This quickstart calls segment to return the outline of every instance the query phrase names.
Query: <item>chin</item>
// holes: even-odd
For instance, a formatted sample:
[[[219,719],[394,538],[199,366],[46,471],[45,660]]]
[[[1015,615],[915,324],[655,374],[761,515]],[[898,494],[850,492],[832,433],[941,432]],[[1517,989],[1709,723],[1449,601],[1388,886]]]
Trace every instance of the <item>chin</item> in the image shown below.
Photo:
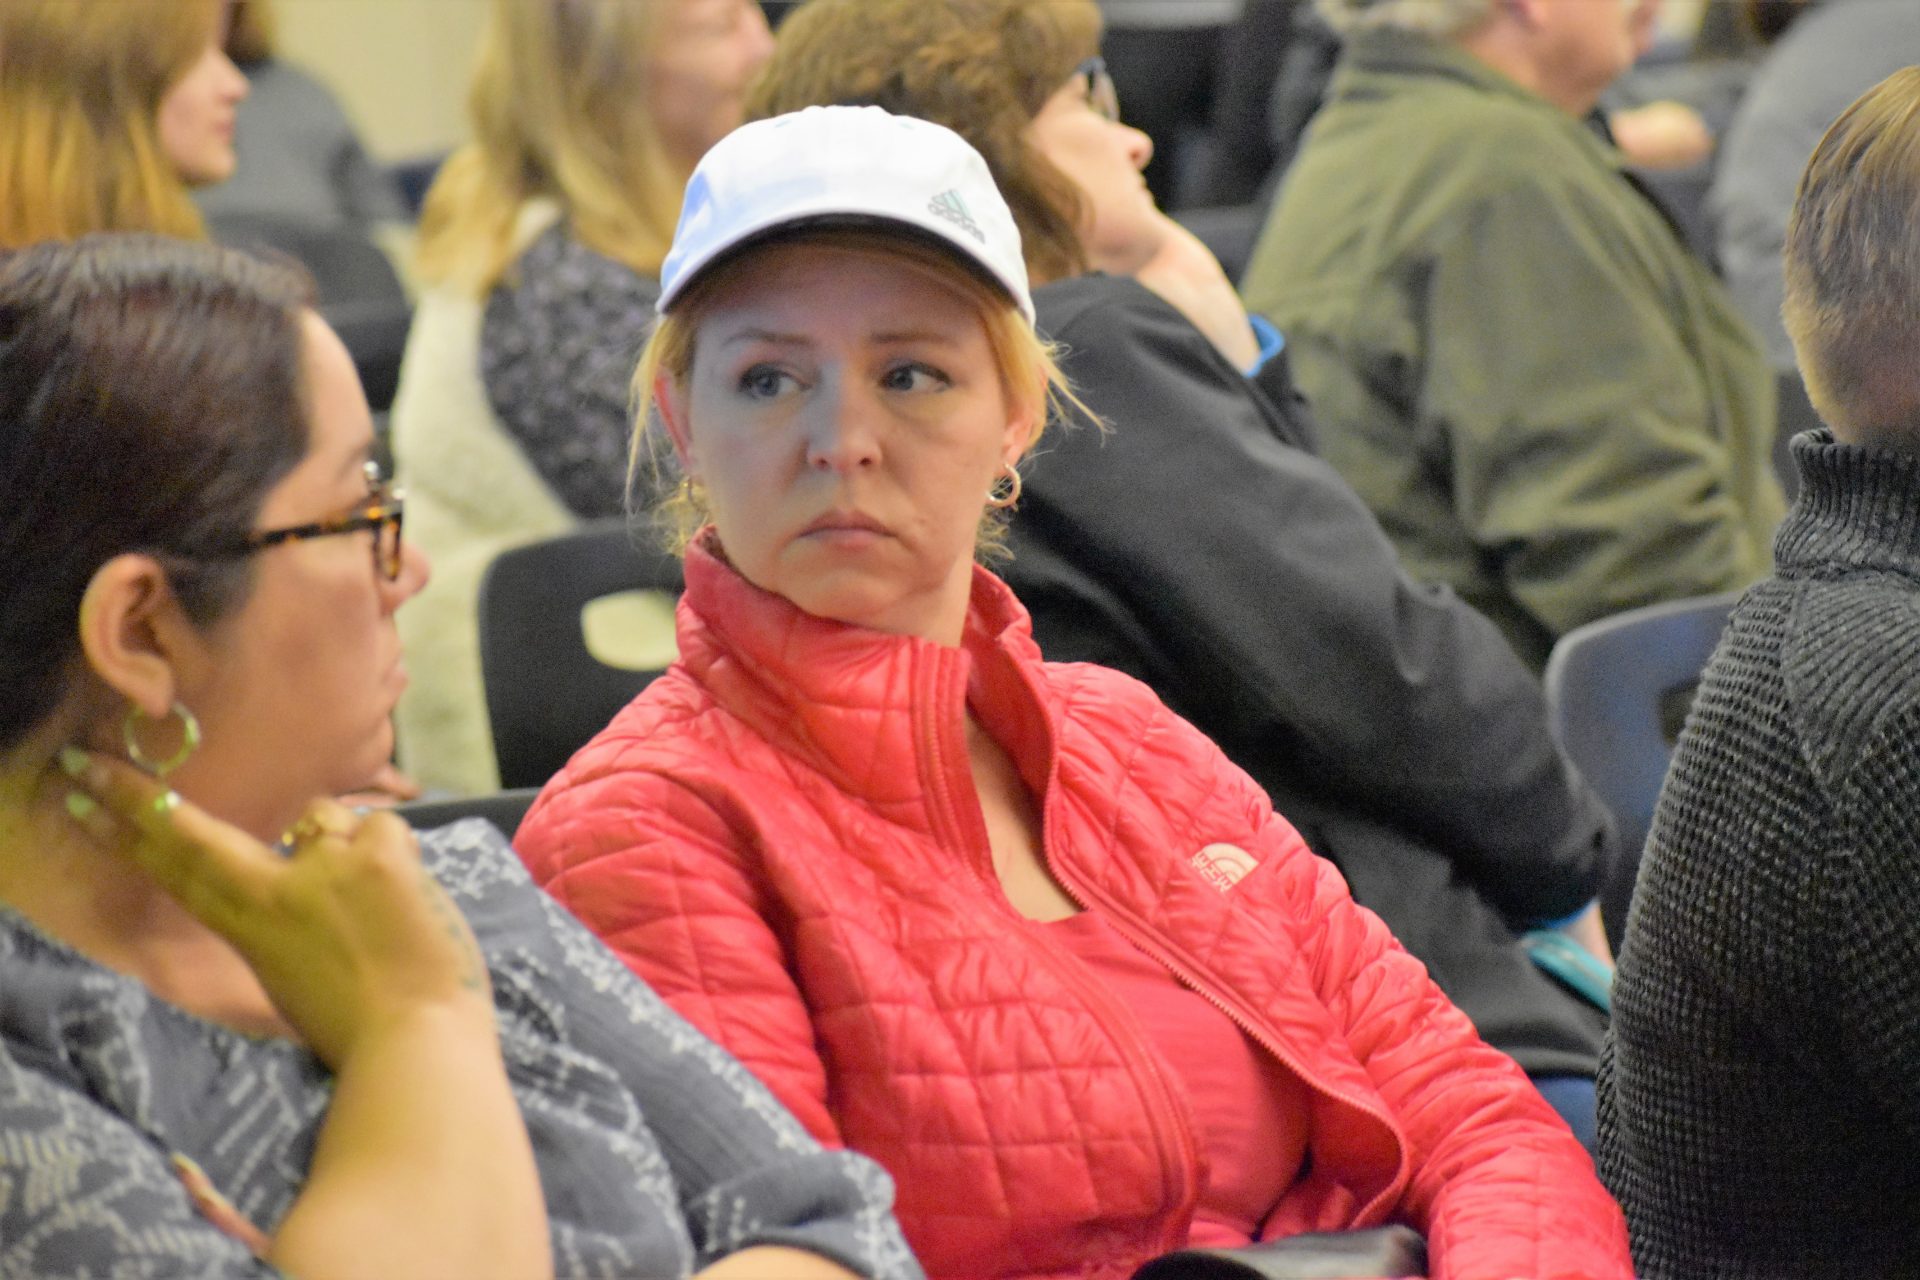
[[[392,763],[395,744],[390,720],[382,720],[378,727],[357,740],[351,749],[342,748],[334,757],[341,765],[337,770],[329,770],[328,779],[317,787],[314,794],[340,796],[367,789],[382,770]]]
[[[201,162],[182,172],[182,178],[189,186],[197,187],[215,186],[231,178],[237,167],[236,157],[230,149],[225,154],[205,157]]]

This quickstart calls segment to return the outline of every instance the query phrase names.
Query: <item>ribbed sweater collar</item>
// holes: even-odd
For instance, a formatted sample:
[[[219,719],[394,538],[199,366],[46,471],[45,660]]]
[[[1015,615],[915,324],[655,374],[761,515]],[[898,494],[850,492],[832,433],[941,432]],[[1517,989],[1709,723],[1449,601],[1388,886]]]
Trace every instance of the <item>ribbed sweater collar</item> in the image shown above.
[[[1791,451],[1802,480],[1798,498],[1775,537],[1775,564],[1783,576],[1838,569],[1894,570],[1920,576],[1920,458],[1896,452],[1835,442],[1829,430],[1816,430],[1795,438]]]

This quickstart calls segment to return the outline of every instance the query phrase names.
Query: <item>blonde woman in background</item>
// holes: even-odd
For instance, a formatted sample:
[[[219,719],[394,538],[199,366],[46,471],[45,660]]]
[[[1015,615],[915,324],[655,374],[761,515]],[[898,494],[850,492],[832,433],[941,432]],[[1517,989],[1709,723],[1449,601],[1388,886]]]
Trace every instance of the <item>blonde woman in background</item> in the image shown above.
[[[220,0],[178,0],[165,4],[104,5],[65,0],[0,0],[0,185],[0,249],[106,231],[146,231],[187,238],[205,238],[205,227],[188,193],[189,187],[223,181],[233,172],[234,110],[247,91],[247,81],[221,49],[225,12]]]
[[[355,125],[331,87],[281,52],[275,0],[231,0],[224,52],[247,76],[251,89],[239,113],[235,141],[238,163],[234,177],[195,193],[195,201],[219,232],[222,219],[268,218],[307,225],[348,230],[365,237],[393,241],[395,251],[407,242],[404,227],[412,221],[395,180],[368,152]]]
[[[393,437],[398,466],[411,491],[410,525],[439,568],[403,629],[415,682],[399,710],[401,754],[426,785],[473,793],[499,785],[480,683],[475,605],[480,577],[497,553],[624,510],[629,379],[651,318],[660,264],[670,241],[687,177],[706,148],[740,122],[747,83],[771,54],[771,33],[753,0],[495,0],[470,95],[474,140],[451,157],[428,195],[421,225],[419,271],[424,287],[394,409]],[[671,615],[662,608],[649,621],[622,626],[639,646],[671,644]]]

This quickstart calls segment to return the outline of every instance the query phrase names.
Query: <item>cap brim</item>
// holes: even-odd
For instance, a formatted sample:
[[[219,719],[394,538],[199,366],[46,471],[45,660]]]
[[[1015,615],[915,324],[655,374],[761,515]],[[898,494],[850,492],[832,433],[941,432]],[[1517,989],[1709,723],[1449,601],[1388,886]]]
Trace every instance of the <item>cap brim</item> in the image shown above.
[[[671,289],[663,289],[655,305],[658,312],[665,315],[700,280],[744,254],[789,239],[801,239],[819,231],[848,230],[873,233],[918,244],[939,251],[998,293],[1033,323],[1036,318],[1015,288],[959,239],[922,224],[866,210],[824,208],[815,212],[783,212],[760,226],[743,228],[725,243],[694,260],[683,263]]]

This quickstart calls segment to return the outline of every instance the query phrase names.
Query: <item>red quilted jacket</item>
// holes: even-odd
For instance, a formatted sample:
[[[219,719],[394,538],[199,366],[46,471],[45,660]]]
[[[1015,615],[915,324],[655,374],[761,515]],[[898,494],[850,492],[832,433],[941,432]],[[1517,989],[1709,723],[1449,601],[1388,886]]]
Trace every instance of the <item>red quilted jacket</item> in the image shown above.
[[[1044,855],[1063,888],[1213,1001],[1314,1089],[1308,1170],[1270,1217],[1264,1235],[1407,1221],[1428,1234],[1435,1277],[1629,1277],[1623,1220],[1583,1151],[1510,1060],[1490,1048],[1246,777],[1140,684],[1103,668],[1040,662],[1022,609],[995,577],[977,572],[965,644],[957,649],[819,620],[754,587],[696,547],[679,616],[682,661],[627,708],[550,783],[517,836],[532,873],[687,1017],[742,1058],[819,1138],[875,1156],[897,1179],[899,1219],[933,1277],[1118,1275],[1183,1242],[1202,1174],[1180,1084],[1130,1016],[1082,965],[1013,912],[995,878],[964,739],[967,706],[1014,758],[1043,807]]]

